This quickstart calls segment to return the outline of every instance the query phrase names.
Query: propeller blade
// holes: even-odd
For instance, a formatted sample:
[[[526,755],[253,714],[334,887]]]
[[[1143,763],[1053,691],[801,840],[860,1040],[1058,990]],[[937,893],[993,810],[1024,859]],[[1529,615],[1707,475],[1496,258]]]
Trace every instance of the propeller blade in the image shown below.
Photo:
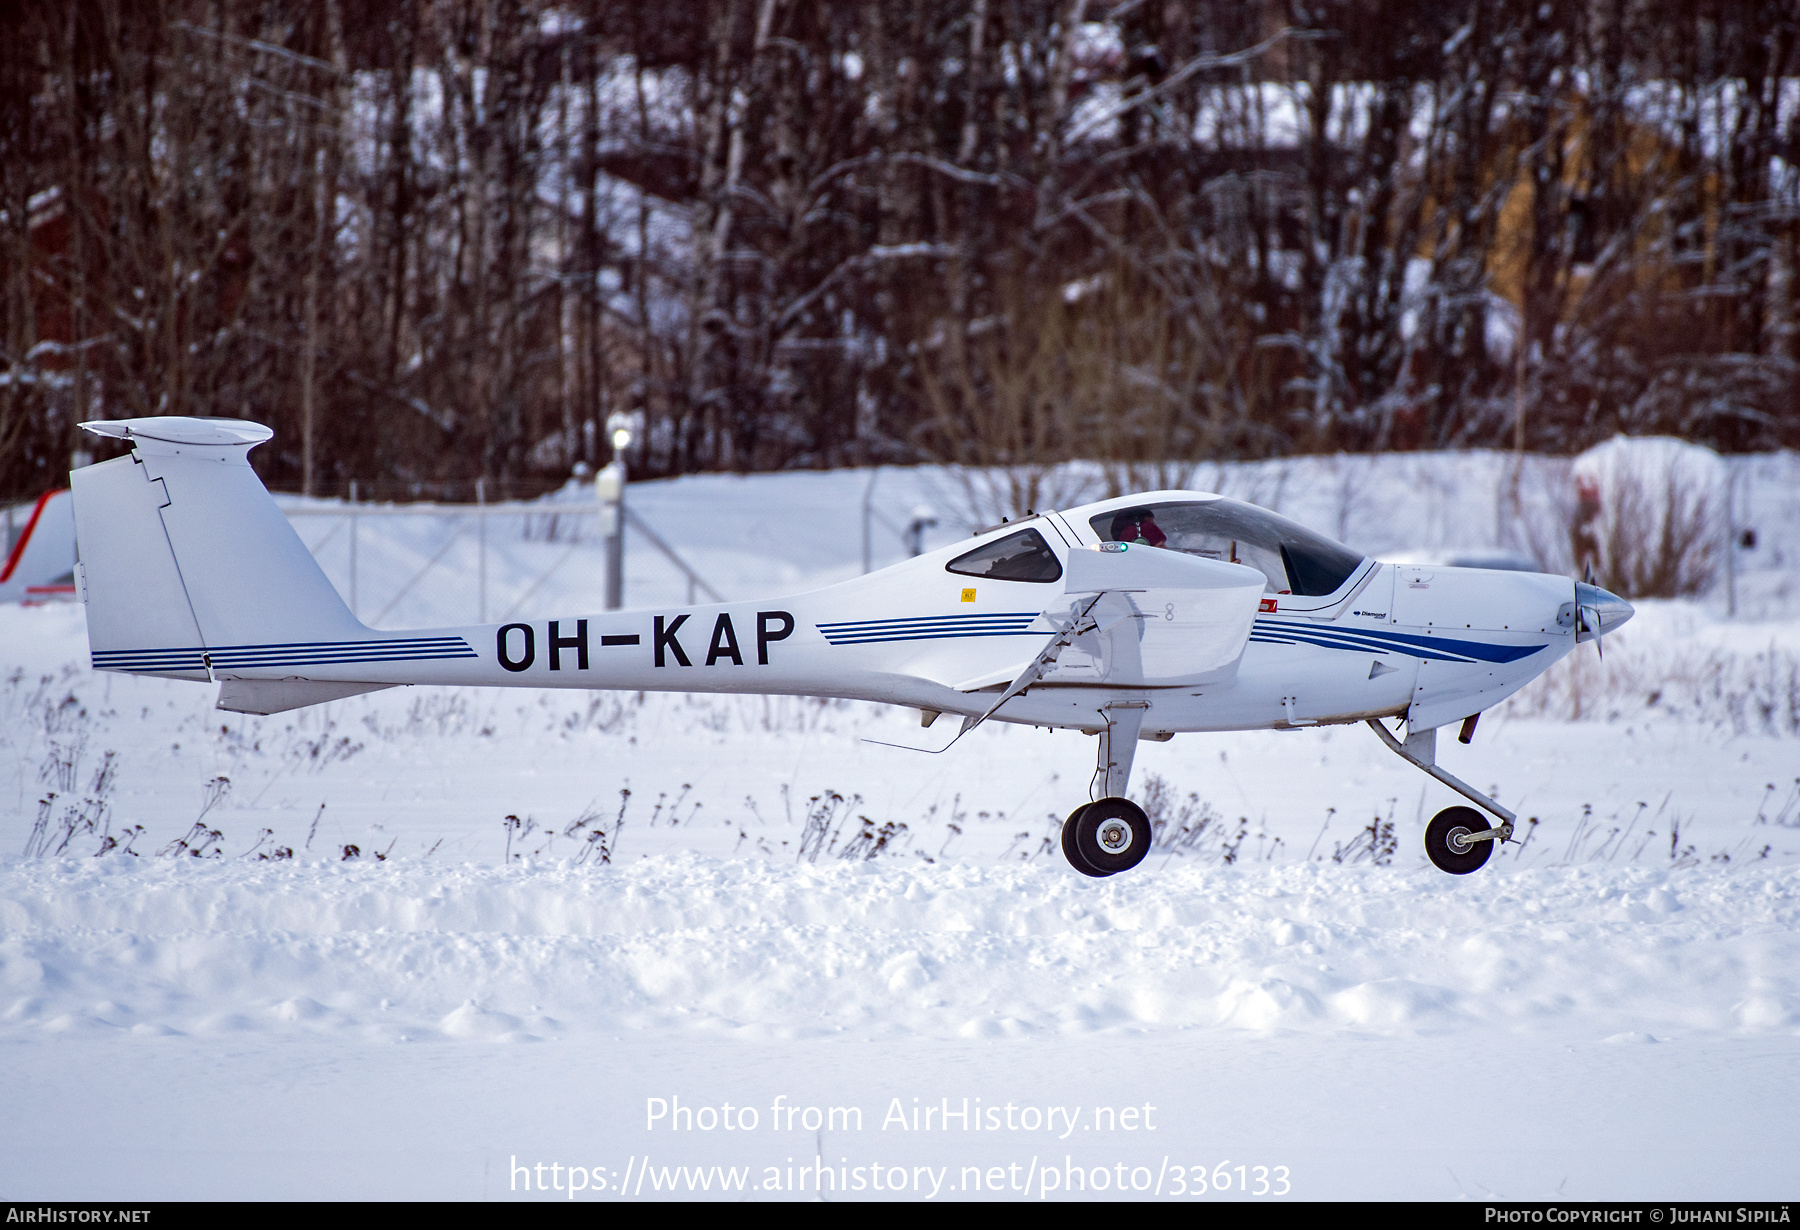
[[[1630,604],[1616,595],[1584,583],[1578,583],[1576,587],[1575,622],[1578,638],[1582,640],[1592,639],[1600,656],[1604,658],[1603,637],[1605,632],[1616,629],[1635,614]]]
[[[1602,662],[1604,657],[1603,644],[1603,630],[1598,608],[1582,602],[1581,590],[1584,586],[1593,587],[1593,569],[1591,558],[1585,565],[1583,581],[1575,585],[1575,625],[1578,636],[1589,631],[1593,632],[1597,652]]]
[[[1600,609],[1596,607],[1575,607],[1582,629],[1586,632],[1593,632],[1593,647],[1602,661],[1606,658],[1606,623],[1600,619]]]

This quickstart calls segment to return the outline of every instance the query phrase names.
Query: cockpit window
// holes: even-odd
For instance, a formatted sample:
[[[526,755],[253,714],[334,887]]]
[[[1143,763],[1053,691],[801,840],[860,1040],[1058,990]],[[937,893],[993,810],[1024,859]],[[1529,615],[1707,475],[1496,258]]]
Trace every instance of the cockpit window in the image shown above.
[[[1206,502],[1153,504],[1102,513],[1089,521],[1101,540],[1144,544],[1253,567],[1265,573],[1267,592],[1323,597],[1338,590],[1363,561],[1355,552],[1282,516],[1248,504],[1224,498]]]
[[[1060,561],[1037,530],[1024,530],[984,545],[954,559],[945,567],[952,573],[998,580],[1033,582],[1054,582],[1062,577]]]

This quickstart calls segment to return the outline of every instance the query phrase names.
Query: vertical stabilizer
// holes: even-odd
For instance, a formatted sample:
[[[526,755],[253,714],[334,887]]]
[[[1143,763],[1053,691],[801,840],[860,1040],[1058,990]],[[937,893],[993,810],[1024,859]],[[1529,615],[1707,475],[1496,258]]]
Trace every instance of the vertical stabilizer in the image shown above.
[[[205,678],[211,674],[209,651],[233,647],[313,644],[365,639],[370,632],[354,618],[248,464],[247,452],[273,434],[261,425],[240,420],[163,417],[82,424],[90,432],[131,441],[135,454],[73,472],[77,533],[87,603],[90,643],[96,666]]]

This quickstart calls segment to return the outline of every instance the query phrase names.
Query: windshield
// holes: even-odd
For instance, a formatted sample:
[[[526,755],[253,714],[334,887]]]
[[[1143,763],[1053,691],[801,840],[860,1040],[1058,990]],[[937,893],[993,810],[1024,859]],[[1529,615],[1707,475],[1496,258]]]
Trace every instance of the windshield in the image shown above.
[[[1267,592],[1300,596],[1327,596],[1342,586],[1362,563],[1359,554],[1278,514],[1234,500],[1221,498],[1205,502],[1167,502],[1134,506],[1097,515],[1089,523],[1101,540],[1142,544],[1253,567],[1265,574]]]

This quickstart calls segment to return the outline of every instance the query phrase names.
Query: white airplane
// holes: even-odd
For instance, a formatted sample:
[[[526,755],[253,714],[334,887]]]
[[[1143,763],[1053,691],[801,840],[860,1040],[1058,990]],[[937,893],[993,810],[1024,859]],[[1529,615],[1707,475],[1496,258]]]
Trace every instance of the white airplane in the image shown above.
[[[249,466],[246,454],[273,432],[244,420],[161,417],[82,424],[89,432],[131,442],[133,454],[73,472],[81,589],[94,668],[219,684],[219,709],[263,715],[399,685],[430,684],[785,694],[865,700],[918,708],[926,728],[945,712],[962,717],[959,738],[987,720],[1074,729],[1099,737],[1090,797],[1063,824],[1063,851],[1078,872],[1105,877],[1137,865],[1155,838],[1143,811],[1125,797],[1136,744],[1185,732],[1274,729],[1366,722],[1393,751],[1497,818],[1457,805],[1436,814],[1424,838],[1431,862],[1454,875],[1476,871],[1513,832],[1514,814],[1436,765],[1436,730],[1458,720],[1466,744],[1481,712],[1509,696],[1584,641],[1614,630],[1634,609],[1611,593],[1557,576],[1482,569],[1393,565],[1372,560],[1273,512],[1213,494],[1165,490],[1032,515],[854,580],[781,600],[596,613],[568,618],[395,633],[370,629],[355,619]],[[1404,739],[1382,724],[1403,717]]]

